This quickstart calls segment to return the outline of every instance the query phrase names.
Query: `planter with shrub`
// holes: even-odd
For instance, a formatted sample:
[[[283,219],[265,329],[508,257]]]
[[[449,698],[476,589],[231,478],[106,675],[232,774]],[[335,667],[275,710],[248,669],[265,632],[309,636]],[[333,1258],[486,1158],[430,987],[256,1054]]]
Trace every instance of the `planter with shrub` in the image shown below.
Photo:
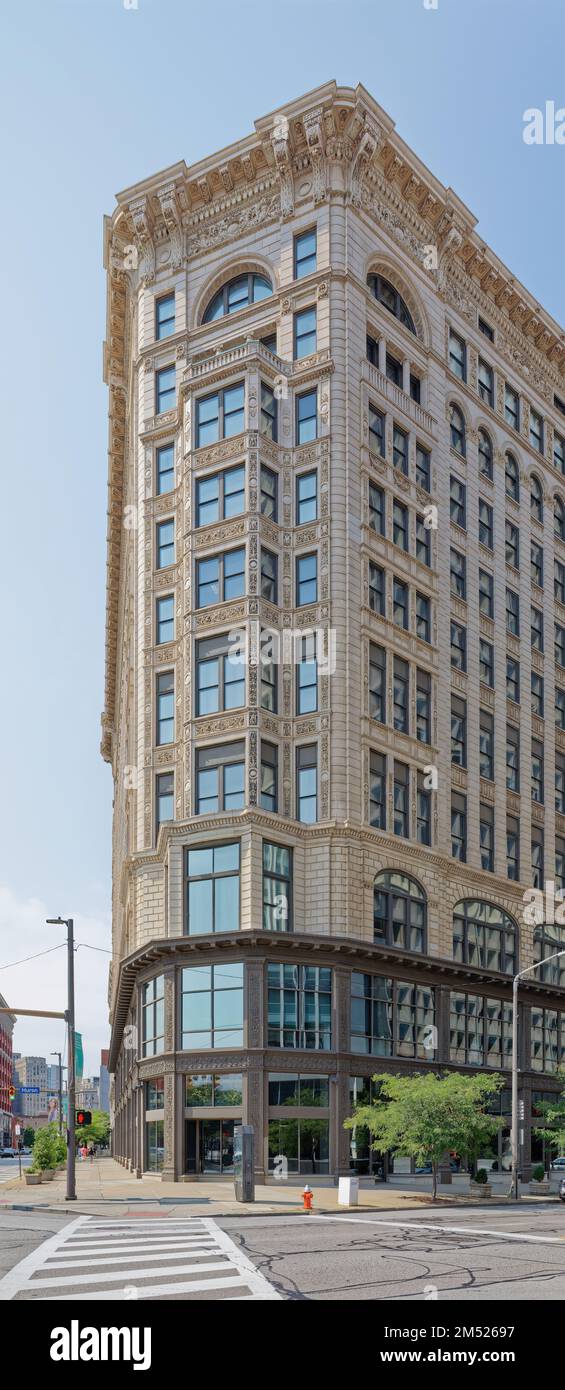
[[[471,1195],[477,1198],[482,1199],[490,1198],[492,1194],[492,1189],[488,1179],[488,1174],[486,1169],[482,1168],[477,1171],[474,1178],[470,1183],[470,1191]]]
[[[54,1126],[50,1125],[40,1129],[36,1132],[30,1176],[39,1175],[39,1180],[51,1180],[55,1175],[55,1171],[58,1160],[58,1151],[59,1137]]]
[[[549,1179],[546,1175],[544,1165],[538,1164],[532,1170],[529,1189],[531,1195],[547,1195],[550,1191]]]

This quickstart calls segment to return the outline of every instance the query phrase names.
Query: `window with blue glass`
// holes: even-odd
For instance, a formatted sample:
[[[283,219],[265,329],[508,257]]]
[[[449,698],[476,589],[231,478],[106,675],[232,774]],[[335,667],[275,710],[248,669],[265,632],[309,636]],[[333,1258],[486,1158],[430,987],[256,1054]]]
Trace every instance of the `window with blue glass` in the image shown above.
[[[277,746],[262,738],[261,743],[261,760],[260,775],[261,779],[260,792],[260,804],[263,809],[276,813],[278,809],[278,750]]]
[[[434,1062],[436,1055],[435,1006],[434,989],[375,975],[351,972],[351,1051],[360,1055],[392,1056],[415,1058]]]
[[[197,607],[201,608],[214,603],[227,601],[242,596],[245,592],[245,550],[244,547],[197,561]]]
[[[299,556],[296,561],[296,606],[303,606],[317,601],[317,553],[313,552],[306,555]]]
[[[174,742],[174,674],[171,670],[157,674],[157,717],[156,740],[158,746],[169,743]]]
[[[263,841],[263,929],[271,931],[292,931],[292,850],[287,847]]]
[[[185,850],[187,935],[197,935],[238,931],[240,924],[240,847],[238,842]]]
[[[298,715],[316,712],[318,705],[317,662],[316,633],[312,632],[298,638],[298,659],[296,667],[296,711]]]
[[[157,524],[156,533],[156,550],[157,568],[162,569],[174,563],[175,555],[174,532],[174,520],[167,520]]]
[[[215,745],[209,748],[199,749],[196,755],[196,814],[201,815],[211,814],[221,811],[229,812],[243,809],[245,802],[245,744],[242,739],[231,743]]]
[[[156,605],[156,642],[159,646],[174,639],[174,598],[172,594],[157,598]]]
[[[296,444],[300,445],[311,442],[317,438],[317,389],[313,389],[298,396],[296,402]]]
[[[202,448],[223,438],[232,438],[244,429],[245,415],[245,389],[243,383],[239,383],[212,394],[199,398],[196,403],[196,433],[195,448]]]
[[[175,295],[172,291],[171,293],[160,297],[156,299],[155,308],[155,336],[158,341],[172,335],[175,330]]]
[[[196,526],[201,527],[229,519],[244,512],[245,508],[245,468],[243,464],[196,480]]]
[[[174,445],[171,443],[161,447],[156,450],[156,489],[158,496],[171,491],[174,487]]]
[[[164,976],[160,975],[145,983],[141,990],[142,1042],[142,1056],[147,1057],[156,1055],[164,1051],[164,1034],[165,1028],[164,1005]]]
[[[273,292],[271,283],[264,275],[256,273],[247,273],[229,280],[213,297],[207,306],[201,322],[206,323],[214,321],[264,299],[270,296]]]
[[[316,228],[311,228],[294,236],[294,278],[299,279],[315,271],[317,267],[317,245]]]
[[[245,704],[245,662],[229,641],[229,634],[220,634],[216,636],[198,641],[196,645],[196,715],[202,716],[240,707]]]
[[[196,966],[183,969],[181,981],[181,1047],[185,1050],[191,1050],[239,1047],[243,1046],[243,963],[226,962],[220,965]]]
[[[269,963],[267,968],[268,974],[268,1045],[286,1048],[297,1048],[311,1050],[331,1050],[332,1042],[331,1014],[332,1010],[332,972],[330,968]]]
[[[174,820],[174,773],[166,772],[157,775],[155,788],[156,814],[156,831],[163,822]]]
[[[303,823],[311,824],[317,821],[317,744],[301,745],[297,750],[296,759],[297,807],[296,811],[297,819]]]
[[[296,524],[300,525],[317,520],[317,471],[313,471],[299,475],[296,480]]]
[[[176,371],[175,366],[168,366],[155,371],[155,406],[156,414],[161,414],[174,408],[176,404]]]
[[[298,360],[315,352],[317,343],[317,323],[316,308],[311,306],[294,314],[294,359]]]
[[[395,871],[384,871],[376,876],[374,883],[374,940],[400,949],[422,952],[426,949],[426,895],[418,883],[410,877]]]

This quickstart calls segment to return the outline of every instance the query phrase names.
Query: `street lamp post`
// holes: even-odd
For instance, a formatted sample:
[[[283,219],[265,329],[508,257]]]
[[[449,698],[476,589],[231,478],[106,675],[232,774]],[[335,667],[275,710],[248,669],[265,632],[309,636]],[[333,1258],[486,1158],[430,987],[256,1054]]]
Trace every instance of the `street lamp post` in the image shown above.
[[[512,1163],[512,1176],[511,1195],[514,1200],[518,1201],[519,1136],[518,1093],[518,993],[519,983],[522,978],[538,969],[540,965],[544,965],[565,955],[565,950],[561,950],[527,968],[515,975],[513,979],[512,1053],[512,1116],[511,1139]]]
[[[76,1200],[75,1162],[75,1009],[74,986],[74,919],[59,919],[47,919],[47,924],[67,926],[68,1003],[67,1016],[68,1035],[67,1092],[67,1182],[66,1201]]]

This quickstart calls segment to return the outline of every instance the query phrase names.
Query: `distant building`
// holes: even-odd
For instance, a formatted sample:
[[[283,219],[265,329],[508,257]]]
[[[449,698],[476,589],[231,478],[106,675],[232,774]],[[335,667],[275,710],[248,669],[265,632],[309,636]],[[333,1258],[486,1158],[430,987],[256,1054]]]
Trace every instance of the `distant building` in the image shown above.
[[[50,1095],[58,1095],[60,1084],[60,1069],[58,1065],[47,1065],[47,1084]]]
[[[35,1119],[46,1123],[47,1117],[48,1083],[46,1058],[37,1056],[21,1056],[15,1061],[14,1071],[16,1090],[16,1113],[27,1121]],[[22,1094],[22,1088],[26,1088]]]
[[[14,1108],[10,1095],[10,1088],[12,1084],[13,1061],[12,1044],[13,1027],[16,1021],[15,1015],[9,1014],[0,1014],[0,1144],[9,1146],[12,1142],[12,1135]],[[0,1006],[6,1007],[6,1000],[0,994]]]
[[[108,1065],[109,1049],[101,1049],[100,1076],[100,1108],[102,1111],[109,1112],[110,1104],[110,1081],[108,1069]]]
[[[94,1077],[92,1078],[83,1078],[77,1082],[75,1096],[75,1104],[77,1109],[82,1108],[88,1110],[100,1109],[100,1077]]]

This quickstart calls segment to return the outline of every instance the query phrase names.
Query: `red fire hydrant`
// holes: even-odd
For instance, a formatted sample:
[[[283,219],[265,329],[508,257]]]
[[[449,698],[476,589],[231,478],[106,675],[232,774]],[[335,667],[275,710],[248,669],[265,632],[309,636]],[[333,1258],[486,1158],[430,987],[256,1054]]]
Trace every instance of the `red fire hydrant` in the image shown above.
[[[309,1212],[311,1211],[313,1203],[313,1194],[308,1184],[306,1184],[303,1193],[303,1207],[304,1211]]]

